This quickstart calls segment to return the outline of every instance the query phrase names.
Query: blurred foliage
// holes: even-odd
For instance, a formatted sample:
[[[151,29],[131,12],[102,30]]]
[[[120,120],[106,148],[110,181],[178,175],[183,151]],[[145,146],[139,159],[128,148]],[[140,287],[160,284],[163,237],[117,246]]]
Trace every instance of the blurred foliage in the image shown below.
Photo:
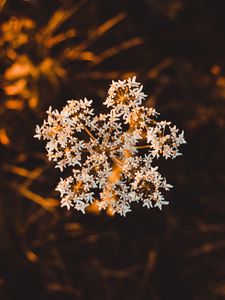
[[[100,0],[88,1],[0,0],[0,128],[1,170],[0,233],[0,299],[187,299],[225,299],[225,269],[223,265],[225,257],[225,231],[224,178],[225,88],[224,20],[225,2],[220,0],[215,4],[211,1],[160,0],[106,1]],[[147,104],[156,106],[164,118],[168,118],[185,130],[188,143],[184,150],[184,157],[172,163],[161,161],[161,171],[175,187],[168,197],[172,204],[162,212],[148,211],[137,207],[136,212],[124,219],[119,217],[111,218],[103,214],[96,215],[94,210],[85,216],[73,211],[66,212],[58,207],[59,198],[54,189],[59,173],[45,158],[44,145],[33,139],[35,124],[42,123],[48,105],[61,108],[67,99],[83,97],[103,99],[110,80],[135,75],[144,83],[146,92],[152,94]],[[101,101],[95,103],[96,109],[100,110],[102,105]]]

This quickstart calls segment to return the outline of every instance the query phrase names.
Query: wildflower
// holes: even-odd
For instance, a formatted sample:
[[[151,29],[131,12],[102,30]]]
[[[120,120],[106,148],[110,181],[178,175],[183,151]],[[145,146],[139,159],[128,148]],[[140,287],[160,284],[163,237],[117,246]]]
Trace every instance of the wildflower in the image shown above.
[[[69,100],[64,108],[60,112],[51,108],[47,111],[48,117],[41,127],[37,125],[35,138],[47,140],[46,148],[48,153],[48,159],[56,162],[56,166],[62,171],[72,165],[72,175],[64,179],[61,178],[56,190],[60,192],[61,198],[61,206],[66,206],[68,210],[72,207],[84,213],[86,208],[94,201],[94,197],[98,194],[99,198],[97,204],[100,210],[108,209],[113,213],[117,213],[124,216],[131,211],[131,203],[137,202],[148,208],[158,207],[161,211],[163,205],[170,203],[165,201],[161,191],[173,188],[158,171],[158,167],[153,164],[160,155],[166,158],[174,158],[180,155],[179,146],[185,143],[184,132],[180,133],[176,126],[171,126],[171,122],[157,120],[158,113],[152,108],[144,107],[142,103],[146,97],[142,90],[143,86],[133,77],[126,80],[113,81],[108,92],[108,95],[104,104],[111,110],[106,114],[95,116],[92,107],[92,100]],[[80,137],[81,133],[87,135],[84,142]]]

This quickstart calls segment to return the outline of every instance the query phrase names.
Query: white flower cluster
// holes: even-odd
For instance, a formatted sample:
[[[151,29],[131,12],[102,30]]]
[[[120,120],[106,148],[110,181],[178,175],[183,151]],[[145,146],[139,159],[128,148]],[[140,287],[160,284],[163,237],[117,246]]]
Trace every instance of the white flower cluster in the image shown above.
[[[46,148],[48,153],[48,159],[56,162],[56,166],[62,171],[71,165],[71,176],[61,179],[56,189],[61,195],[61,206],[66,206],[68,210],[72,207],[85,213],[85,209],[97,198],[98,209],[107,209],[112,213],[118,213],[124,217],[131,209],[131,204],[137,201],[148,208],[155,207],[162,209],[162,205],[169,204],[165,200],[160,190],[169,190],[171,187],[153,165],[153,161],[161,155],[166,158],[174,158],[179,155],[178,147],[185,143],[184,132],[179,133],[178,129],[169,122],[156,120],[158,114],[155,110],[141,105],[146,96],[142,90],[143,86],[134,77],[121,81],[113,81],[108,92],[108,96],[104,104],[111,108],[108,114],[95,115],[91,107],[92,101],[85,100],[70,100],[60,112],[51,108],[47,111],[48,117],[41,127],[37,126],[35,137],[47,140]]]

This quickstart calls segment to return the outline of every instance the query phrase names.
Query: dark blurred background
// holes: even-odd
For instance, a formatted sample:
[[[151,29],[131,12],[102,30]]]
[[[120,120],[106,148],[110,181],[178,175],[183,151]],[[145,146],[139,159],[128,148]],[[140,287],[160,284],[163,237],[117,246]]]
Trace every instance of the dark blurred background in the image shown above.
[[[151,299],[156,300],[179,299],[225,299],[225,228],[224,169],[225,149],[224,145],[225,121],[225,1],[150,0],[108,1],[98,0],[88,1],[0,0],[0,164],[1,168],[0,187],[0,299],[44,300],[99,299],[109,300],[120,299]],[[76,211],[67,211],[59,207],[59,195],[54,190],[61,173],[46,159],[45,144],[33,138],[35,125],[42,123],[49,105],[61,109],[68,98],[93,98],[96,110],[100,111],[111,81],[135,75],[144,84],[144,91],[150,96],[146,105],[157,107],[162,119],[168,119],[184,130],[187,143],[181,150],[184,155],[175,160],[160,162],[160,171],[175,188],[165,196],[171,202],[162,212],[157,209],[149,210],[137,205],[127,217],[111,217],[104,213],[98,214],[92,208],[86,216]]]

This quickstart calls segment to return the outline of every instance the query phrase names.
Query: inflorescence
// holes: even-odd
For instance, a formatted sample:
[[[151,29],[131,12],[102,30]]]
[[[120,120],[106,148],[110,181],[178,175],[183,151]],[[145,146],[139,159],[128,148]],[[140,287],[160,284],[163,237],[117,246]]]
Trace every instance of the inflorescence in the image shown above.
[[[157,121],[157,113],[154,108],[142,106],[142,102],[147,96],[142,92],[143,87],[134,77],[121,81],[113,81],[108,92],[108,95],[104,104],[111,110],[106,114],[93,115],[92,100],[69,100],[64,108],[60,111],[49,108],[47,112],[48,116],[41,127],[36,126],[36,138],[47,140],[46,146],[48,159],[56,162],[56,167],[62,171],[66,168],[71,167],[71,176],[61,179],[56,189],[61,195],[61,207],[66,206],[68,210],[72,207],[85,213],[85,209],[96,200],[99,210],[106,209],[113,213],[118,213],[124,217],[131,209],[131,204],[137,201],[148,208],[157,207],[161,210],[163,205],[168,204],[161,192],[163,190],[168,190],[173,187],[159,174],[157,166],[153,166],[153,162],[161,155],[165,158],[174,158],[182,154],[178,150],[180,145],[185,143],[184,134],[169,122],[165,121]]]

